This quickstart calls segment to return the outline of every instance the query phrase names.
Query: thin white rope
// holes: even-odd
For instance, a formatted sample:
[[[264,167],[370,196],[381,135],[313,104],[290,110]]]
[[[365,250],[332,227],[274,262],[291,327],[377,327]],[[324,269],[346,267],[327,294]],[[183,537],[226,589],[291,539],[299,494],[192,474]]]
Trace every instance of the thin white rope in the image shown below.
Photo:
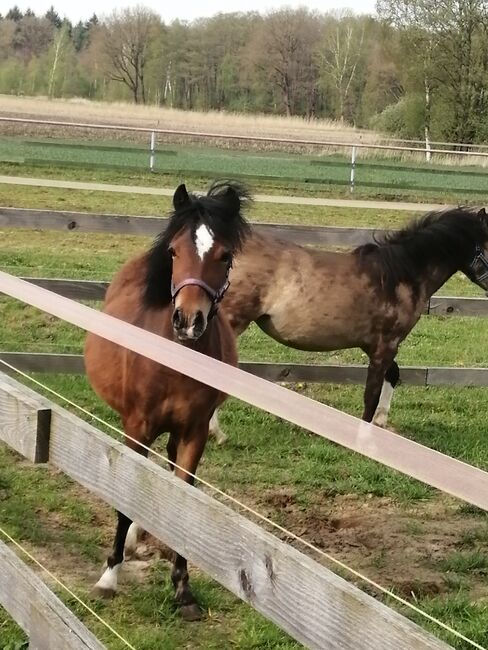
[[[38,560],[0,526],[0,533],[14,545],[49,576],[53,580],[81,605],[100,622],[113,634],[129,648],[132,650],[137,650],[130,643],[107,622],[101,617],[86,603],[69,588]]]
[[[333,556],[300,537],[234,497],[224,492],[219,488],[190,472],[127,434],[122,430],[99,417],[32,377],[1,359],[0,363],[4,365],[76,409],[125,438],[135,443],[163,461],[172,465],[214,492],[260,520],[316,553],[387,596],[467,643],[478,650],[488,650],[487,648],[470,639],[447,624],[438,619],[359,572]]]

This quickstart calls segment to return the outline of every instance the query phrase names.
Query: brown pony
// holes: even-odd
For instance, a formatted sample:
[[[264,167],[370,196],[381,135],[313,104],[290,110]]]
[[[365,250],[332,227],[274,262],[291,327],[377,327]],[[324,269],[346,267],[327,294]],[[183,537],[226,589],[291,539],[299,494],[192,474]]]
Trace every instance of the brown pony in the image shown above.
[[[247,240],[231,274],[231,286],[222,304],[236,334],[241,334],[253,320],[267,334],[279,342],[294,348],[312,351],[328,351],[359,347],[370,357],[365,389],[363,419],[385,426],[393,390],[399,378],[399,368],[394,360],[400,344],[418,321],[429,298],[459,269],[484,290],[488,289],[488,218],[484,209],[477,211],[459,208],[428,214],[399,231],[380,236],[375,243],[363,245],[351,252],[331,252],[306,248],[255,233]],[[215,413],[211,427],[217,438],[224,439]]]
[[[237,365],[235,337],[223,313],[216,309],[228,286],[228,276],[234,255],[240,248],[250,228],[242,215],[242,209],[249,198],[247,191],[236,183],[220,182],[213,184],[207,195],[197,197],[188,193],[184,185],[177,187],[173,199],[174,209],[166,229],[155,242],[151,250],[127,262],[114,278],[108,290],[103,309],[108,314],[174,341],[229,364]],[[138,441],[149,447],[162,432],[169,432],[167,451],[169,459],[180,467],[171,467],[177,475],[190,484],[194,480],[184,470],[195,473],[207,440],[210,420],[215,409],[226,397],[223,393],[90,333],[85,345],[85,361],[88,378],[95,391],[113,408],[120,413],[125,433],[136,441],[127,440],[127,445],[147,457],[147,450],[139,446]],[[123,561],[125,543],[132,521],[120,511],[113,550],[107,561],[107,568],[95,587],[95,595],[114,596],[117,586],[117,575]],[[200,610],[189,587],[186,559],[176,553],[171,576],[176,592],[176,601],[184,618],[191,621],[200,617]],[[135,527],[128,538],[133,546]]]

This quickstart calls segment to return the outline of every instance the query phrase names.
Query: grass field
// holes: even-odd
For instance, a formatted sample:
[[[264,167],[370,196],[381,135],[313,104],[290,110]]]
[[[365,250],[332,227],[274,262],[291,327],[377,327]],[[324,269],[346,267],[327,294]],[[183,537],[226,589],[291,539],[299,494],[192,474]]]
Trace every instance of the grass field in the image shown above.
[[[455,627],[484,646],[488,646],[488,520],[483,513],[364,458],[237,401],[229,399],[222,413],[222,424],[230,436],[225,447],[208,446],[199,474],[308,540]],[[0,524],[85,598],[97,577],[112,539],[114,520],[112,510],[58,473],[45,468],[33,468],[1,446],[0,451]],[[205,650],[221,648],[288,650],[299,646],[194,568],[191,577],[208,617],[195,626],[183,624],[173,610],[168,564],[159,545],[147,542],[139,561],[127,563],[120,595],[111,603],[92,602],[96,610],[141,650],[188,648]],[[393,427],[407,437],[488,470],[488,440],[486,434],[487,389],[401,386],[395,396],[391,418]],[[15,274],[106,279],[131,255],[149,244],[146,238],[3,230],[0,239],[0,267]],[[417,365],[488,365],[487,318],[423,318],[400,350],[399,363]],[[0,205],[135,214],[165,214],[169,205],[168,199],[0,185]],[[53,318],[4,298],[1,303],[0,350],[81,351],[84,333]],[[254,220],[352,225],[399,226],[409,214],[257,204],[249,216]],[[240,359],[315,362],[364,360],[356,351],[322,354],[300,353],[276,344],[252,327],[240,340]],[[37,376],[46,384],[113,423],[118,423],[114,415],[94,397],[83,376]],[[292,388],[357,416],[361,409],[361,386],[301,385]],[[0,649],[18,648],[25,638],[7,616],[0,614]],[[124,647],[68,599],[68,603],[110,649]],[[480,295],[479,289],[457,274],[442,291],[452,295]],[[460,650],[470,646],[417,619]],[[101,181],[101,173],[75,170],[63,176],[90,174]],[[107,170],[104,177],[109,182],[122,177]]]
[[[196,144],[192,146],[161,146],[156,154],[155,173],[149,172],[149,152],[143,149],[101,140],[86,142],[81,146],[75,141],[32,141],[15,138],[1,138],[0,143],[0,160],[11,162],[12,172],[19,175],[43,174],[64,175],[66,169],[71,169],[80,179],[95,171],[115,175],[117,182],[123,182],[123,176],[139,177],[143,184],[167,184],[173,178],[182,178],[189,182],[231,175],[269,191],[302,193],[320,196],[350,196],[350,164],[347,158],[334,155],[313,156],[295,153],[280,153],[222,150]],[[365,152],[359,152],[356,168],[354,197],[397,199],[412,199],[422,195],[429,201],[435,200],[446,203],[481,203],[488,195],[487,170],[480,166],[459,168],[391,160],[373,162],[364,157]]]

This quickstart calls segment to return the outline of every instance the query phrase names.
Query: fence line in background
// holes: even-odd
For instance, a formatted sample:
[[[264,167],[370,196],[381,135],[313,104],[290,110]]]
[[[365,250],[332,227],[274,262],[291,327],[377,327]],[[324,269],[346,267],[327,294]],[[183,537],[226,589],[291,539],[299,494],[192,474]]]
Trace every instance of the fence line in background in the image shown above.
[[[274,382],[294,383],[298,382],[315,383],[331,383],[351,385],[366,383],[367,366],[359,364],[304,364],[243,361],[239,363],[239,368],[257,377]],[[488,368],[479,367],[409,366],[402,366],[400,370],[402,383],[417,386],[488,386]],[[70,374],[85,374],[83,356],[79,354],[72,354],[37,352],[16,352],[0,351],[0,359],[15,366],[20,370],[26,372]]]
[[[121,125],[61,121],[57,120],[38,120],[34,119],[0,116],[0,122],[4,122],[75,128],[139,132],[151,134],[174,135],[210,139],[222,139],[238,141],[245,141],[266,142],[270,143],[345,148],[369,149],[378,150],[405,151],[419,153],[437,153],[446,155],[479,157],[484,158],[488,157],[488,152],[461,152],[457,150],[450,150],[415,147],[407,147],[359,142],[349,142],[280,138],[261,136],[242,135],[167,129]]]
[[[30,277],[24,276],[22,279],[45,288],[65,297],[77,300],[91,300],[98,301],[103,300],[109,283],[102,281]],[[424,309],[424,314],[439,316],[473,316],[488,317],[488,298],[482,298],[433,295]]]

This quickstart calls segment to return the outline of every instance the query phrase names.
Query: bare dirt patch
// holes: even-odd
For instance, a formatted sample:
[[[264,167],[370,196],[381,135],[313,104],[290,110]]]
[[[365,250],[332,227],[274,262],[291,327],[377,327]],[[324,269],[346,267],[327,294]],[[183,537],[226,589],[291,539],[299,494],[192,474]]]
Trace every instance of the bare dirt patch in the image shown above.
[[[269,490],[254,499],[258,509],[271,518],[278,519],[283,526],[328,554],[399,594],[409,597],[431,596],[447,592],[450,588],[449,577],[439,566],[440,561],[463,548],[468,533],[487,527],[479,517],[459,514],[459,503],[445,498],[404,506],[388,498],[363,498],[352,495],[318,498],[305,506],[299,503],[292,488]],[[482,575],[468,575],[469,589],[477,599],[488,596],[488,585]],[[477,549],[487,551],[486,544],[478,542]],[[296,540],[293,545],[305,550]],[[333,569],[334,563],[324,560]]]

